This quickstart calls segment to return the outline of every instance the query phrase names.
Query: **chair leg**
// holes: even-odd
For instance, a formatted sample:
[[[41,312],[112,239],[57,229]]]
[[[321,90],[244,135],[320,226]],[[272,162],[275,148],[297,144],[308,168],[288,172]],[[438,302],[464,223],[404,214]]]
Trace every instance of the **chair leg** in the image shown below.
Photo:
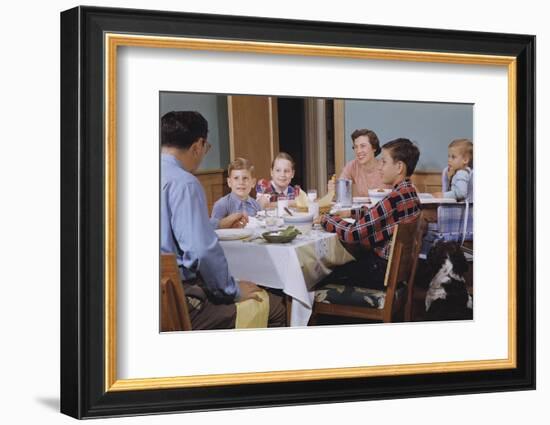
[[[310,318],[308,322],[308,326],[316,326],[317,320],[317,313],[314,312],[316,311],[312,311]]]
[[[405,307],[404,317],[404,321],[408,322],[412,321],[414,305],[414,291],[410,291],[407,298],[408,298]]]

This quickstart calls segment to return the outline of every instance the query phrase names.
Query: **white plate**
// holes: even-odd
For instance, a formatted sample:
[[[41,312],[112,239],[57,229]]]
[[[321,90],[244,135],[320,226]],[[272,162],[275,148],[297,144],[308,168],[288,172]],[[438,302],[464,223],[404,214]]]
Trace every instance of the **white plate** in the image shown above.
[[[393,190],[391,189],[370,189],[372,190],[368,190],[369,196],[372,197],[383,197],[390,193]]]
[[[246,238],[252,236],[254,229],[244,228],[242,229],[216,229],[215,231],[218,236],[219,240],[227,241],[230,240],[237,240]]]
[[[433,198],[420,198],[420,202],[423,204],[444,204],[451,203],[449,204],[457,203],[456,199],[450,198],[435,198],[431,197]]]
[[[386,196],[393,190],[391,189],[374,189],[368,191],[371,199],[372,204],[376,204],[377,203]]]
[[[354,204],[363,204],[370,203],[370,198],[368,197],[353,197],[352,199]]]
[[[294,212],[292,216],[288,215],[284,215],[283,218],[285,223],[303,223],[312,222],[313,220],[313,214],[311,213]]]

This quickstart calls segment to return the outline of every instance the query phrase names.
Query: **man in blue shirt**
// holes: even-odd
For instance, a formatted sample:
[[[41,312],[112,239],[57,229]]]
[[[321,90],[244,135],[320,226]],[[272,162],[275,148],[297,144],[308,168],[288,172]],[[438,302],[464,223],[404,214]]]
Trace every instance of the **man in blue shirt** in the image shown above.
[[[193,329],[217,329],[234,327],[236,311],[235,302],[250,299],[261,301],[257,293],[260,289],[255,283],[247,281],[238,281],[230,275],[226,259],[208,215],[204,191],[199,181],[192,173],[197,170],[211,145],[207,142],[208,123],[200,113],[188,111],[166,113],[161,120],[161,253],[175,253],[188,299],[189,309]],[[286,314],[282,298],[268,291],[270,305],[269,326],[284,326]],[[219,221],[218,227],[239,227],[245,224],[246,216],[241,213],[235,213]]]

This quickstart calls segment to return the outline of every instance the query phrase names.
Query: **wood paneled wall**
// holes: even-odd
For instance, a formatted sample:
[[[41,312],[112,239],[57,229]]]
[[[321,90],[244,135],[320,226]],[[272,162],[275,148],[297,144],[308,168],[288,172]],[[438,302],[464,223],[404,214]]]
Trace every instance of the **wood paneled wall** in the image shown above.
[[[203,186],[206,196],[209,216],[211,213],[213,204],[221,197],[228,193],[229,189],[226,183],[226,171],[222,169],[213,169],[209,170],[197,171],[195,175]]]
[[[429,193],[438,192],[442,190],[441,181],[441,171],[418,171],[413,174],[411,179],[413,183],[417,188],[418,192]]]
[[[279,149],[278,115],[277,98],[264,96],[234,96],[228,96],[229,139],[230,147],[230,162],[237,157],[244,157],[253,163],[255,170],[256,178],[269,178],[272,159]]]
[[[335,170],[336,177],[338,177],[345,165],[345,137],[346,139],[345,130],[345,105],[344,100],[335,99],[333,103],[334,111],[334,128]]]

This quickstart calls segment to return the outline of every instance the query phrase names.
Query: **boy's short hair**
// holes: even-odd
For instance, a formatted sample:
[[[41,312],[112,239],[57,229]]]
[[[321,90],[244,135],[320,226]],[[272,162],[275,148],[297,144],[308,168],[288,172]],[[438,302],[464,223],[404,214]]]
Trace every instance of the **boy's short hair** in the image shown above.
[[[199,112],[193,111],[172,111],[163,115],[161,119],[161,145],[175,147],[181,149],[189,149],[200,137],[207,139],[208,129],[208,124],[205,118]]]
[[[355,144],[355,139],[361,136],[368,136],[369,142],[371,146],[374,151],[374,155],[377,156],[381,151],[379,139],[376,133],[372,130],[364,128],[365,129],[356,129],[351,135],[352,143]]]
[[[288,160],[291,164],[293,170],[295,170],[295,163],[293,159],[288,153],[284,152],[281,152],[277,154],[273,160],[271,165],[271,169],[273,169],[275,162],[277,159],[281,159]]]
[[[390,154],[394,162],[397,161],[402,161],[406,166],[406,177],[409,177],[413,174],[419,158],[420,152],[417,146],[408,139],[404,138],[399,138],[388,142],[383,145],[381,149],[386,149]]]
[[[449,147],[455,147],[460,149],[462,155],[466,155],[469,159],[468,164],[469,168],[473,168],[473,143],[469,139],[463,138],[459,138],[461,139],[456,139],[452,141],[449,145]]]
[[[254,167],[250,161],[244,158],[238,157],[239,158],[235,158],[235,160],[231,161],[228,167],[228,177],[231,176],[231,172],[234,170],[245,170],[249,171],[252,176],[254,176]]]

